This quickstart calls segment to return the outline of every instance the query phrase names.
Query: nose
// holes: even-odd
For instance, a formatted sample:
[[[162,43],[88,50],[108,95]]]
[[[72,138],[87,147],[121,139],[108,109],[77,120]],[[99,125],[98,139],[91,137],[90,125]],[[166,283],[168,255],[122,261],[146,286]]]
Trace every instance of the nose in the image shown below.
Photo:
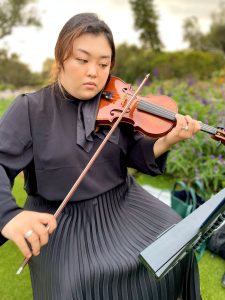
[[[97,66],[93,63],[91,64],[90,64],[88,68],[87,75],[92,78],[95,78],[97,75]]]

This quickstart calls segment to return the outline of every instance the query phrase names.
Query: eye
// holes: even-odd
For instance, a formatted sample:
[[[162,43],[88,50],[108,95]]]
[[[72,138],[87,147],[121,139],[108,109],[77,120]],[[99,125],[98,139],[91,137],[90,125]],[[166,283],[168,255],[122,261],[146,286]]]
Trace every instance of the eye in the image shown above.
[[[108,67],[108,64],[100,64],[101,67],[104,68]]]
[[[76,59],[79,63],[84,64],[88,62],[88,60],[81,58],[76,58]]]

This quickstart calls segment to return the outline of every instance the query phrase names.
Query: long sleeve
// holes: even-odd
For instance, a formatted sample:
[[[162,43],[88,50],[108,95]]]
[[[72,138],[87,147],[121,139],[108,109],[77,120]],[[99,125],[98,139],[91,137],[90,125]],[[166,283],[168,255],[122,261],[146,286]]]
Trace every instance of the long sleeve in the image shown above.
[[[15,176],[30,163],[33,157],[32,150],[32,140],[30,130],[28,105],[26,96],[23,95],[16,98],[12,105],[2,118],[0,121],[0,230],[16,215],[21,211],[12,195],[12,188]],[[4,241],[2,235],[0,238],[0,243]]]
[[[140,136],[140,137],[135,139],[135,138],[130,142],[127,155],[127,166],[133,168],[134,168],[143,173],[148,174],[152,176],[160,175],[161,174],[165,171],[166,163],[168,152],[165,153],[156,159],[155,160],[153,149],[154,144],[157,140],[144,136]]]

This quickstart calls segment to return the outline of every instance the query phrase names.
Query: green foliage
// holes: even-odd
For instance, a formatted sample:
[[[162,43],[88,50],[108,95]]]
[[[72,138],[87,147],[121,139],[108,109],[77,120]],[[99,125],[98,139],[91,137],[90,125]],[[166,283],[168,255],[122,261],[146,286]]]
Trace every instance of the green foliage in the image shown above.
[[[219,53],[212,53],[200,51],[189,51],[167,52],[154,53],[150,50],[139,48],[133,45],[123,44],[117,47],[117,51],[116,64],[114,70],[114,74],[124,79],[124,81],[133,83],[142,79],[148,73],[150,73],[153,80],[157,79],[161,80],[175,78],[184,78],[191,77],[197,79],[207,79],[211,77],[212,73],[219,70],[225,66],[225,58]]]
[[[153,72],[159,79],[178,78],[192,77],[196,79],[205,79],[210,78],[212,72],[221,68],[225,65],[225,58],[220,54],[198,51],[183,51],[185,52],[162,53],[158,54],[150,63],[150,67]]]
[[[184,21],[183,28],[184,32],[183,36],[185,41],[189,42],[189,47],[196,50],[203,50],[215,52],[220,52],[225,53],[225,2],[221,2],[218,11],[212,13],[211,18],[211,24],[210,28],[208,32],[204,34],[201,32],[197,17],[193,16],[185,19]]]
[[[8,55],[6,50],[4,49],[0,50],[0,85],[3,86],[11,85],[15,87],[15,88],[23,86],[34,85],[36,85],[40,83],[42,79],[41,78],[38,74],[32,73],[27,65],[21,62],[20,62],[19,58],[16,54]]]
[[[44,85],[45,83],[46,85],[55,81],[56,80],[55,76],[56,68],[55,64],[55,60],[50,58],[48,58],[44,61],[42,69],[41,76]]]
[[[225,158],[224,145],[218,148],[216,142],[206,133],[200,132],[192,139],[187,140],[175,145],[170,152],[168,160],[166,174],[176,179],[185,181],[190,185],[197,179],[203,182],[208,196],[217,192],[225,186]],[[224,90],[224,84],[216,84],[212,79],[212,82],[196,82],[190,79],[182,82],[177,80],[164,82],[152,83],[151,88],[145,88],[144,92],[149,93],[170,95],[177,103],[181,114],[188,114],[198,120],[215,127],[221,124],[225,125],[225,108],[224,104],[225,100]]]
[[[200,30],[197,17],[193,16],[186,18],[183,23],[183,40],[188,42],[190,47],[191,48],[195,50],[201,49],[201,41],[203,37],[203,35],[201,31]]]
[[[140,39],[142,43],[142,44],[145,48],[149,47],[154,51],[159,51],[162,49],[163,45],[160,39],[157,26],[158,17],[154,9],[153,2],[152,0],[129,0],[131,7],[133,11],[135,23],[134,24],[136,30],[140,31]]]
[[[41,25],[40,20],[35,9],[30,5],[36,1],[34,0],[1,0],[0,13],[0,39],[1,39],[6,36],[11,34],[14,27],[21,26],[39,26]]]
[[[35,0],[2,0],[0,8],[0,39],[2,39],[6,36],[11,34],[14,28],[20,26],[33,26],[40,27],[41,25],[40,19],[35,8],[33,4],[37,1]],[[4,49],[0,49],[0,85],[1,89],[5,87],[12,86],[15,88],[27,85],[39,85],[43,83],[43,79],[41,78],[41,74],[36,73],[32,73],[27,65],[21,62],[16,54],[8,55],[8,51]]]
[[[11,90],[15,89],[15,87],[11,84],[0,83],[0,91],[3,91],[8,89]]]
[[[116,62],[113,73],[119,77],[123,78],[124,81],[133,83],[137,80],[140,79],[148,73],[149,73],[149,63],[150,59],[153,55],[150,51],[143,49],[136,47],[138,46],[132,45],[122,44],[117,47],[116,52],[117,50]]]

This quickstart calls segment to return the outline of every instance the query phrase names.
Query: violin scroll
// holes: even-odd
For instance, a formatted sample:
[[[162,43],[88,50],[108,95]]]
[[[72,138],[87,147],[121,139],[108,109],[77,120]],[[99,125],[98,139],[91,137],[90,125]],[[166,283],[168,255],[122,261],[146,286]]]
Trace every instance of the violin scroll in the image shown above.
[[[212,138],[218,141],[224,145],[225,145],[225,129],[218,129],[215,135],[212,136]],[[219,128],[221,128],[220,126]]]

